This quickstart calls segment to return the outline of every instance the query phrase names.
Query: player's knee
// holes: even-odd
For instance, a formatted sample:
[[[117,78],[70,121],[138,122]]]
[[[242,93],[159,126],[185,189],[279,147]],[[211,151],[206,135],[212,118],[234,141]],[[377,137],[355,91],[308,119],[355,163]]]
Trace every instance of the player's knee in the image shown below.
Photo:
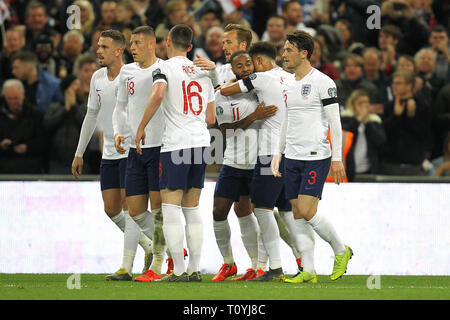
[[[104,210],[106,214],[110,217],[113,217],[120,213],[122,210],[122,206],[119,204],[113,205],[115,204],[106,204],[105,202],[104,206]]]
[[[223,221],[227,219],[228,213],[223,206],[218,205],[214,205],[213,210],[213,217],[214,221]]]
[[[252,213],[251,205],[250,207],[248,204],[244,204],[236,202],[234,204],[234,210],[237,216],[240,217],[244,217]]]
[[[297,219],[303,218],[307,220],[309,220],[313,217],[316,212],[315,208],[307,207],[298,207],[300,208],[293,209],[294,218]]]

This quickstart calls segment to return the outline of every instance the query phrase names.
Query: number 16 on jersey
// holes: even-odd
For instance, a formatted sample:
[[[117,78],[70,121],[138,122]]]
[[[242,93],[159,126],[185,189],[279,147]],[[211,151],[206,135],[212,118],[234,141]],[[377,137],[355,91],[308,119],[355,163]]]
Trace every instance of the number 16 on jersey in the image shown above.
[[[203,102],[202,98],[200,94],[202,92],[202,88],[200,84],[195,81],[191,81],[186,87],[186,81],[183,81],[182,84],[183,95],[184,101],[184,107],[183,112],[184,114],[188,114],[189,110],[190,109],[192,113],[196,116],[197,116],[202,112],[203,106]],[[197,110],[194,110],[193,105],[192,98],[196,97],[198,103],[198,107]],[[191,91],[193,86],[197,87],[197,91]]]

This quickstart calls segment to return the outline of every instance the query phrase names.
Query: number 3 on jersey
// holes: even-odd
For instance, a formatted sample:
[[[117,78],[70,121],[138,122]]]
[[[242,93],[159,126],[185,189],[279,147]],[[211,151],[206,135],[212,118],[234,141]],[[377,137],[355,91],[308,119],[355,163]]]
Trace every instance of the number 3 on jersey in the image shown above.
[[[192,113],[196,116],[198,116],[201,112],[203,108],[203,102],[202,98],[200,94],[202,92],[202,88],[200,84],[199,83],[195,81],[191,81],[186,87],[186,84],[184,80],[182,83],[183,94],[184,100],[184,107],[183,112],[184,114],[188,114],[189,110],[190,109]],[[198,109],[194,111],[192,100],[193,96],[197,98],[198,105]],[[192,92],[191,90],[193,86],[197,87],[197,91]]]

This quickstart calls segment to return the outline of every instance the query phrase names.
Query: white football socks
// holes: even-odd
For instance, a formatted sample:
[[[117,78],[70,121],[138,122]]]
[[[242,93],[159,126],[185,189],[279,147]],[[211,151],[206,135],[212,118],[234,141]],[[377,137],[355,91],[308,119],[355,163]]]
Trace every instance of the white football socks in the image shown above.
[[[139,227],[129,215],[126,215],[126,223],[124,233],[124,250],[122,263],[122,267],[126,269],[128,273],[132,274],[132,268],[134,260],[136,253],[138,243],[141,233],[141,231]]]
[[[201,213],[199,207],[182,207],[182,211],[185,217],[186,223],[185,229],[186,233],[186,238],[187,246],[189,250],[189,262],[187,268],[187,273],[192,274],[193,272],[200,271],[200,265],[201,253],[203,242],[203,223]]]
[[[132,217],[133,219],[140,228],[143,233],[150,239],[154,238],[153,237],[154,228],[153,217],[152,213],[148,211],[145,211],[142,213]]]
[[[109,218],[119,227],[119,229],[123,232],[125,231],[126,219],[126,215],[123,210],[120,213],[115,216]]]
[[[161,274],[162,265],[164,261],[164,257],[166,249],[166,242],[164,237],[163,228],[163,220],[162,209],[156,209],[152,210],[153,214],[154,222],[153,247],[153,259],[150,268],[152,271],[158,274]]]
[[[331,223],[321,214],[318,211],[308,222],[312,227],[317,234],[325,241],[329,243],[333,250],[335,254],[342,254],[346,251],[344,244],[340,239]]]
[[[296,238],[296,244],[298,247],[301,254],[302,264],[303,270],[309,272],[311,275],[316,273],[314,265],[314,249],[315,241],[313,228],[311,226],[305,219],[295,219],[294,222],[295,224],[297,237]]]
[[[170,250],[174,265],[174,270],[175,275],[180,275],[186,271],[186,268],[184,264],[184,250],[183,246],[185,237],[183,225],[181,217],[181,207],[176,205],[162,203],[163,221],[163,230],[165,239],[167,245]]]
[[[258,260],[256,270],[261,269],[266,272],[268,257],[267,252],[264,246],[264,245],[259,229],[258,236]]]
[[[272,210],[257,208],[255,208],[254,211],[256,217],[260,228],[260,234],[262,238],[265,248],[269,257],[269,266],[271,270],[277,269],[281,267],[280,237],[278,226]]]
[[[279,211],[280,216],[286,227],[288,231],[288,235],[284,237],[282,233],[280,228],[280,235],[282,238],[288,245],[291,248],[294,255],[296,259],[300,258],[301,256],[300,251],[298,245],[298,240],[295,238],[297,237],[296,226],[295,227],[293,212],[291,211]],[[279,226],[280,227],[280,223]]]
[[[254,214],[252,212],[250,215],[243,217],[238,217],[239,225],[240,225],[241,237],[245,248],[251,260],[252,268],[256,270],[258,262],[258,235],[259,231],[258,222]]]
[[[230,245],[231,232],[229,224],[227,219],[221,221],[217,221],[213,220],[213,224],[216,241],[217,244],[224,261],[224,264],[228,264],[230,265],[234,264],[234,260],[232,252],[231,243]]]

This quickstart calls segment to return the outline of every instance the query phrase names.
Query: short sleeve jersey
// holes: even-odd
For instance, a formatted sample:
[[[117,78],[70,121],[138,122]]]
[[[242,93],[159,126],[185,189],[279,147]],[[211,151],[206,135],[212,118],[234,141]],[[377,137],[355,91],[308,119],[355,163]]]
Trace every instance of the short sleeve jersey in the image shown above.
[[[194,65],[192,61],[182,56],[175,56],[163,62],[153,73],[153,83],[163,82],[167,84],[163,102],[163,112],[165,119],[165,128],[162,140],[161,152],[165,152],[190,148],[202,147],[210,145],[210,136],[206,122],[206,111],[208,103],[214,102],[214,90],[209,76],[209,72],[201,70]]]
[[[116,101],[117,91],[117,87],[119,83],[119,74],[114,80],[110,81],[107,75],[107,68],[103,67],[95,72],[91,78],[89,95],[87,107],[99,112],[98,125],[102,130],[104,143],[103,145],[102,156],[103,159],[113,160],[127,157],[131,139],[131,133],[129,127],[125,126],[126,130],[123,134],[125,139],[124,149],[128,151],[124,154],[121,154],[116,151],[114,144],[114,132],[112,122],[112,116]]]
[[[152,74],[154,70],[159,68],[162,60],[158,59],[155,63],[147,68],[142,68],[136,63],[131,63],[121,67],[117,100],[127,103],[127,116],[129,125],[131,129],[131,147],[135,148],[135,136],[145,110],[146,104],[152,93],[153,78]],[[145,129],[146,137],[145,145],[141,145],[142,148],[147,148],[161,146],[162,140],[162,134],[164,127],[164,120],[162,112],[159,108]]]
[[[276,114],[262,121],[259,137],[258,146],[258,156],[278,154],[279,139],[282,125],[286,112],[286,107],[282,92],[282,84],[288,79],[294,76],[281,68],[277,67],[265,72],[259,72],[251,74],[248,78],[239,80],[238,82],[242,92],[248,92],[254,90],[258,98],[258,102],[264,102],[265,106],[274,105],[278,107]]]
[[[259,121],[254,121],[246,130],[238,129],[233,132],[234,134],[227,135],[223,164],[239,169],[248,170],[253,169],[256,163],[257,153],[257,148],[258,130],[260,126]],[[254,112],[258,104],[255,96],[251,93],[246,93],[235,95],[228,97],[221,95],[220,90],[215,93],[216,99],[216,116],[219,125],[226,123],[232,123],[237,122],[245,118]]]
[[[331,150],[327,135],[329,127],[325,112],[326,107],[337,103],[337,91],[335,82],[331,78],[314,68],[305,77],[298,81],[293,78],[283,84],[283,93],[287,107],[287,120],[286,143],[285,156],[290,159],[303,160],[319,160],[327,158],[331,156]]]

